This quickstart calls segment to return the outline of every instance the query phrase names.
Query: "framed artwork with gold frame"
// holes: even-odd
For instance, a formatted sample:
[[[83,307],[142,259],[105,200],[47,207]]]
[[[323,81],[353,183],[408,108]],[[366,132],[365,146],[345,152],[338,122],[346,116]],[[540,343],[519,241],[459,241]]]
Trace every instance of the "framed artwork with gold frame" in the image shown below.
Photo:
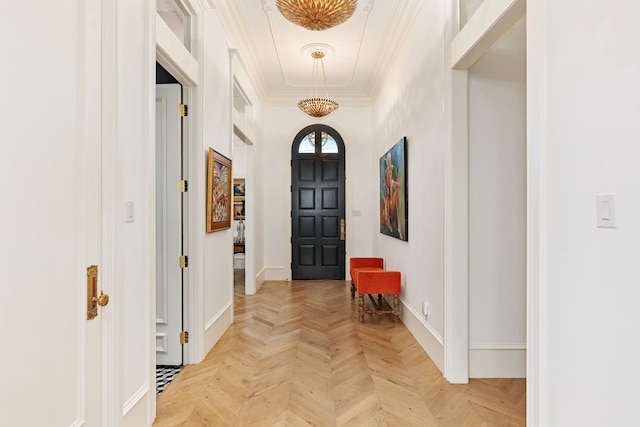
[[[233,181],[233,193],[234,197],[245,197],[245,179],[243,178],[234,178]]]
[[[207,223],[206,230],[208,233],[227,229],[231,228],[232,203],[232,163],[230,159],[219,153],[212,148],[209,148],[208,161],[207,188]]]
[[[233,207],[234,211],[234,219],[236,220],[245,219],[245,199],[244,197],[236,196],[234,199]]]

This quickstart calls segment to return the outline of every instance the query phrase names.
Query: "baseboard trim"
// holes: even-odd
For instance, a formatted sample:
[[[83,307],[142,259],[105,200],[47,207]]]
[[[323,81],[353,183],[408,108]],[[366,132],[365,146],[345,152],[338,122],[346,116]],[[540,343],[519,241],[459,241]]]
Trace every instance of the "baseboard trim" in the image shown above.
[[[230,301],[210,320],[205,324],[204,343],[205,355],[210,351],[220,338],[233,322],[233,303]]]
[[[264,283],[266,281],[265,276],[265,269],[263,268],[256,276],[256,293]]]
[[[442,373],[444,372],[444,342],[442,336],[426,321],[422,315],[416,312],[413,308],[406,304],[406,301],[400,297],[401,309],[400,317],[402,321],[417,341],[429,356]]]
[[[502,344],[499,343],[495,344],[473,344],[469,346],[469,378],[526,378],[526,344],[522,343],[512,343]]]
[[[267,281],[284,281],[289,279],[288,274],[288,269],[283,268],[279,267],[267,267],[263,270],[264,274],[264,279]]]
[[[151,402],[150,400],[152,397],[155,401],[155,393],[151,393],[151,388],[147,385],[143,386],[130,397],[124,404],[122,409],[123,413],[123,427],[133,427],[143,425],[147,425],[154,420],[150,415]]]

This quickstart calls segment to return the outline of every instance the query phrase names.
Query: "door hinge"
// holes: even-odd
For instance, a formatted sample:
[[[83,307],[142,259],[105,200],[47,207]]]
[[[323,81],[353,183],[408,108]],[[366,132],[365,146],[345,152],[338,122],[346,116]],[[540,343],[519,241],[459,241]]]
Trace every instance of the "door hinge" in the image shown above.
[[[184,268],[188,267],[188,256],[183,256],[185,255],[181,256],[180,255],[179,262],[180,268]]]
[[[183,345],[189,342],[189,333],[186,331],[181,331],[180,334],[180,344]]]
[[[188,191],[188,181],[184,180],[180,180],[178,185],[179,189],[179,192],[184,193]]]
[[[187,117],[188,115],[188,105],[184,104],[179,104],[178,108],[180,117]]]

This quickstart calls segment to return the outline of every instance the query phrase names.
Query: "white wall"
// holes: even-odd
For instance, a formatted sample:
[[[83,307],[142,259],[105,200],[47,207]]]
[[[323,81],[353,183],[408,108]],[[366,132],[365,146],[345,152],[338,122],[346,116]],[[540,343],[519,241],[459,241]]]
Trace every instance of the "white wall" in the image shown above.
[[[526,118],[525,40],[525,18],[468,71],[469,123],[469,377],[524,377],[526,372]]]
[[[215,10],[208,10],[204,16],[204,36],[203,93],[204,99],[203,122],[202,159],[206,164],[209,146],[226,157],[232,158],[231,88],[230,59],[226,37]],[[232,238],[233,232],[229,229],[207,234],[204,238],[204,278],[205,352],[209,351],[221,332],[228,326],[230,319],[229,314],[232,310],[233,280]]]
[[[640,289],[640,201],[638,160],[640,156],[640,59],[638,47],[637,17],[640,13],[640,3],[635,1],[595,2],[544,0],[528,4],[527,28],[528,58],[528,93],[531,197],[536,203],[533,208],[535,239],[540,245],[540,259],[530,258],[533,268],[531,291],[540,314],[532,317],[538,332],[531,335],[539,341],[531,354],[538,366],[535,388],[528,391],[528,398],[534,399],[528,424],[538,426],[637,426],[640,389],[640,365],[638,361],[638,337]],[[616,229],[596,228],[595,200],[597,193],[616,193]]]
[[[124,224],[122,246],[118,249],[123,264],[121,294],[118,301],[123,316],[120,325],[121,364],[122,382],[120,397],[123,411],[127,413],[139,403],[145,403],[154,398],[155,390],[149,388],[149,323],[150,311],[149,290],[151,274],[148,270],[150,258],[155,258],[155,248],[151,243],[149,222],[145,219],[155,216],[155,206],[147,203],[154,197],[149,194],[155,187],[149,187],[155,164],[148,157],[153,156],[155,143],[150,128],[155,119],[150,108],[155,97],[154,83],[149,81],[150,71],[154,69],[149,63],[154,48],[151,44],[153,11],[149,11],[145,2],[118,2],[118,115],[117,138],[120,167],[122,173],[120,193],[122,207],[125,200],[134,201],[136,222]]]
[[[404,242],[379,233],[378,227],[374,228],[374,253],[385,258],[387,268],[403,272],[403,320],[417,337],[427,336],[419,339],[439,367],[443,369],[444,302],[444,176],[445,152],[448,141],[445,111],[445,66],[443,54],[444,12],[440,3],[425,2],[419,12],[397,57],[389,60],[390,65],[381,90],[375,101],[373,110],[374,136],[372,159],[376,172],[368,197],[377,203],[379,187],[377,172],[378,159],[402,136],[408,136],[408,241]],[[421,314],[423,301],[429,301],[431,311],[428,320]],[[378,224],[379,214],[375,208],[373,219]]]
[[[291,146],[296,135],[302,128],[318,122],[318,119],[311,119],[298,109],[294,101],[291,106],[264,106],[264,150],[256,153],[256,162],[260,162],[264,172],[256,181],[261,186],[260,191],[265,196],[262,228],[264,233],[264,246],[257,250],[264,252],[264,275],[267,280],[283,280],[291,278],[290,264],[291,260],[291,222],[290,218],[291,200],[290,186],[291,182]],[[342,106],[320,122],[333,128],[343,137],[346,154],[346,245],[347,257],[372,255],[372,235],[376,233],[377,219],[377,208],[369,193],[376,184],[374,174],[377,170],[372,148],[371,109],[367,107],[352,107]],[[360,215],[353,216],[353,210],[360,211]]]

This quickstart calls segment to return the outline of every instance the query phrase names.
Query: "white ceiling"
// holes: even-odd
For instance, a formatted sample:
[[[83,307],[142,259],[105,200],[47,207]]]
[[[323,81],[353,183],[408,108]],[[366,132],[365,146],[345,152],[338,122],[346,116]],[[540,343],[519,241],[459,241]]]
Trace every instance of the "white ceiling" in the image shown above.
[[[324,60],[329,96],[342,103],[368,102],[375,92],[377,83],[404,37],[412,20],[424,0],[359,0],[355,14],[346,22],[336,27],[323,31],[309,31],[286,20],[279,12],[273,0],[225,0],[216,2],[215,6],[227,31],[241,53],[242,61],[251,74],[259,76],[256,88],[264,100],[274,102],[307,96],[312,82],[313,60],[306,46],[314,44],[326,44],[327,55]]]

